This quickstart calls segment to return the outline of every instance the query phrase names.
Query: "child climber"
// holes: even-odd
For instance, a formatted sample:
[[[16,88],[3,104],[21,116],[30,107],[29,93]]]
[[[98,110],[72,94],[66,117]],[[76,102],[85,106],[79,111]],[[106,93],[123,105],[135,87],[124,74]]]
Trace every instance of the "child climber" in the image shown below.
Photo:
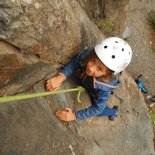
[[[86,89],[90,97],[92,104],[90,107],[74,112],[70,108],[65,108],[65,110],[57,110],[56,115],[59,119],[64,121],[81,120],[97,116],[109,116],[109,120],[113,120],[117,118],[118,110],[118,106],[115,106],[112,108],[107,107],[108,99],[111,94],[113,89],[118,87],[120,83],[118,79],[116,78],[116,74],[121,72],[127,67],[131,60],[132,55],[132,51],[130,47],[127,42],[126,42],[120,38],[116,37],[111,37],[102,41],[93,48],[89,48],[79,53],[66,65],[64,67],[57,75],[47,81],[46,86],[47,90],[51,91],[59,89],[63,81],[67,79],[74,71],[78,71],[80,76],[79,78],[82,86]]]

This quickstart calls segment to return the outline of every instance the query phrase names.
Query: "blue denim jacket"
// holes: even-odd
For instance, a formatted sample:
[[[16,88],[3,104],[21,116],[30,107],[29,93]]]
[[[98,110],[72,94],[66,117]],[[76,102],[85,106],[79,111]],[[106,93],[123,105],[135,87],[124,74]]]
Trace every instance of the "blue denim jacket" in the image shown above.
[[[62,74],[67,78],[68,77],[74,72],[80,69],[81,73],[80,78],[82,85],[88,92],[90,96],[92,103],[93,104],[89,107],[75,112],[75,113],[77,120],[81,120],[96,116],[97,116],[104,111],[105,108],[107,107],[108,99],[111,94],[113,89],[117,87],[120,83],[118,80],[114,79],[110,82],[104,82],[102,79],[98,78],[94,78],[85,74],[84,73],[81,69],[81,68],[85,69],[84,68],[82,65],[85,58],[90,52],[92,49],[93,48],[89,48],[79,53],[67,64],[66,64],[60,72]]]

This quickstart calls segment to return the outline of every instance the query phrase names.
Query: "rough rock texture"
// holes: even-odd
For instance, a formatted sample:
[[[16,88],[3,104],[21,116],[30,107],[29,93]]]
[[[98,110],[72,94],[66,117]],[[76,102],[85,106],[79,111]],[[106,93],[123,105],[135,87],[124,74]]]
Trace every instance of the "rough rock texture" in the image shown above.
[[[0,93],[13,93],[20,92],[25,90],[36,82],[42,79],[45,75],[61,66],[68,61],[67,57],[68,58],[74,55],[80,50],[85,48],[87,46],[94,46],[97,42],[103,38],[103,36],[97,28],[89,19],[82,10],[76,2],[72,1],[38,1],[27,0],[19,1],[14,0],[12,1],[7,0],[0,2],[1,13],[0,16],[0,38],[13,45],[17,48],[12,50],[10,44],[8,50],[10,55],[4,51],[6,51],[5,45],[8,43],[1,42],[0,46],[3,46],[0,52],[1,58],[0,66],[2,66],[2,72],[1,76],[6,81],[0,83]],[[5,66],[3,61],[12,63],[12,65],[6,62]],[[23,59],[18,58],[23,56]],[[8,88],[6,85],[9,83]],[[8,68],[7,72],[5,68]],[[20,84],[24,82],[24,85]],[[10,68],[12,70],[10,73]],[[41,69],[39,72],[39,68]]]
[[[23,54],[19,49],[3,41],[0,41],[0,73],[1,71],[0,77],[1,81],[0,82],[0,92],[2,95],[9,94],[13,94],[18,93],[24,91],[33,85],[33,84],[42,79],[49,73],[55,69],[53,65],[50,65],[41,61],[36,57],[32,55]]]
[[[149,155],[154,154],[153,145],[153,135],[152,128],[145,103],[141,94],[133,80],[125,71],[121,78],[122,86],[116,90],[115,94],[110,97],[109,106],[119,105],[119,115],[117,121],[111,122],[106,118],[92,118],[87,120],[67,123],[59,121],[55,116],[55,111],[66,106],[76,110],[89,106],[91,104],[87,93],[83,93],[81,97],[82,104],[77,104],[76,98],[78,94],[74,93],[63,94],[44,97],[39,97],[34,99],[0,104],[0,154],[5,155],[62,155],[82,155],[125,155]],[[39,92],[45,91],[44,86],[46,79],[55,74],[58,68],[68,61],[71,56],[86,46],[92,46],[104,37],[94,24],[89,19],[85,13],[80,7],[76,1],[58,0],[54,1],[16,0],[6,0],[0,2],[0,37],[2,41],[0,43],[0,68],[1,74],[0,91],[1,95],[9,94]],[[74,87],[78,85],[75,77],[72,77],[63,84],[62,89]]]
[[[85,11],[89,17],[92,20],[96,18],[105,19],[113,22],[115,25],[113,32],[109,35],[113,35],[118,36],[124,31],[125,22],[127,14],[127,11],[129,0],[118,0],[120,1],[112,0],[94,0],[92,1],[88,0],[82,1],[84,0],[77,0],[78,2]]]
[[[77,110],[88,106],[90,103],[87,93],[83,93],[81,97],[82,104],[77,103],[76,99],[77,95],[76,93],[72,93],[35,98],[34,99],[2,104],[0,106],[0,126],[1,124],[0,133],[0,154],[33,155],[39,154],[44,155],[44,154],[49,155],[51,154],[56,155],[72,154],[72,147],[74,153],[77,155],[101,155],[105,154],[109,155],[135,155],[139,154],[144,155],[149,155],[153,154],[153,150],[152,141],[153,133],[150,131],[152,127],[150,123],[145,104],[141,94],[130,76],[124,73],[122,77],[122,87],[119,88],[111,98],[109,102],[110,107],[117,104],[119,107],[119,115],[117,121],[111,122],[106,118],[100,117],[77,122],[64,123],[59,121],[54,114],[57,109],[64,108],[66,106]],[[64,83],[61,89],[69,88],[77,86],[79,84],[72,78]],[[44,80],[37,83],[30,92],[37,92],[44,91]]]
[[[155,40],[151,40],[151,30],[149,24],[148,17],[149,12],[153,10],[155,11],[155,1],[148,0],[141,0],[143,1],[135,0],[137,1],[130,0],[127,13],[128,13],[128,15],[126,21],[126,25],[128,25],[131,31],[131,35],[129,40],[131,45],[134,49],[133,58],[132,62],[129,68],[129,70],[133,77],[135,78],[141,73],[143,76],[143,81],[146,87],[149,91],[149,93],[154,95],[155,93],[154,85],[155,81],[155,71],[154,73],[155,67],[155,54],[150,45],[155,44]],[[133,4],[136,3],[138,7],[138,8]],[[135,16],[134,17],[134,18],[131,17]]]

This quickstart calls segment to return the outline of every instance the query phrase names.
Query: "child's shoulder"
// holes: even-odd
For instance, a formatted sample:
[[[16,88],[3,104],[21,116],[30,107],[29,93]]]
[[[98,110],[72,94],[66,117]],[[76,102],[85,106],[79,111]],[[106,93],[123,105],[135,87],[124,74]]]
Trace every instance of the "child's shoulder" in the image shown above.
[[[85,57],[94,49],[92,48],[88,48],[84,49],[84,50],[80,52],[80,56],[81,54],[84,58]]]
[[[94,48],[86,48],[85,50],[81,51],[78,55],[78,57],[80,61],[81,66],[84,66],[85,64],[85,62],[84,62],[87,57],[89,54],[89,52],[90,54],[93,49]]]
[[[95,89],[99,89],[105,91],[112,91],[114,89],[119,87],[120,85],[120,81],[117,79],[113,79],[109,82],[106,82],[104,81],[100,78],[95,78],[94,81]]]

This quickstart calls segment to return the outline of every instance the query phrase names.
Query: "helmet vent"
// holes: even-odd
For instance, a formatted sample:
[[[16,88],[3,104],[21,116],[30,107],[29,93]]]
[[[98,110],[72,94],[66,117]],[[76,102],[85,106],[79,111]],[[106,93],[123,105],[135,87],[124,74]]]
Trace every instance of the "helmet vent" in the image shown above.
[[[124,52],[124,48],[122,48],[123,53]]]
[[[118,43],[118,41],[115,41],[115,43]]]
[[[105,50],[108,46],[104,46]]]
[[[112,55],[113,60],[115,57],[115,55]]]

